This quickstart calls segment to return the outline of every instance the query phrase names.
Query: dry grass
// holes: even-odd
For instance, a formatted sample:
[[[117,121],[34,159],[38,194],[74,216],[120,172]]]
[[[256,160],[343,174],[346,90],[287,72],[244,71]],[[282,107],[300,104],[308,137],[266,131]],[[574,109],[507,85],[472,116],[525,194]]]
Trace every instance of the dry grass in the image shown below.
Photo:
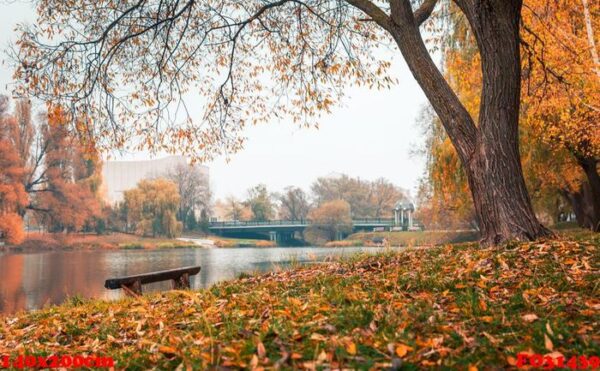
[[[275,242],[266,240],[244,239],[226,238],[214,237],[210,237],[214,242],[215,246],[222,248],[247,247],[275,247],[277,246]]]
[[[22,244],[10,247],[11,250],[24,251],[53,250],[60,249],[143,249],[165,248],[188,247],[195,247],[195,245],[189,242],[163,238],[148,238],[122,233],[114,233],[107,235],[103,235],[76,233],[72,234],[54,233],[30,233]]]

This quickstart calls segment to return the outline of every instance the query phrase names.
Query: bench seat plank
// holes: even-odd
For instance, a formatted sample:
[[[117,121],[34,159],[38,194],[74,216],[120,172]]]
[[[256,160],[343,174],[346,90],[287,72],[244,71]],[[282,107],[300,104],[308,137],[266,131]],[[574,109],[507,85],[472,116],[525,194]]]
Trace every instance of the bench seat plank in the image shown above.
[[[108,289],[119,289],[124,286],[137,293],[141,292],[141,285],[144,284],[172,280],[174,288],[178,289],[189,288],[189,277],[199,273],[201,269],[200,265],[187,267],[148,273],[115,278],[106,279],[104,287]]]

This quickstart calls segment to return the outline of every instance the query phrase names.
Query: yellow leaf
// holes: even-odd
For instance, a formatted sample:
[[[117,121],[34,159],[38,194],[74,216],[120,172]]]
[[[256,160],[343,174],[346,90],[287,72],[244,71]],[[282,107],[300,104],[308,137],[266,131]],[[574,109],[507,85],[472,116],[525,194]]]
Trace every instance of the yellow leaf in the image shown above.
[[[526,314],[521,317],[523,321],[528,322],[532,322],[538,319],[538,316],[535,314]]]
[[[326,341],[327,339],[322,335],[318,333],[313,333],[310,338],[311,340],[322,341]]]
[[[551,329],[550,325],[548,321],[546,324],[546,330],[548,334],[554,336],[554,334],[552,328]]]
[[[346,347],[346,350],[349,354],[354,355],[356,354],[357,350],[356,344],[353,342],[349,342]]]
[[[266,350],[263,343],[259,340],[257,344],[257,353],[259,358],[264,358],[266,355]]]
[[[553,351],[553,344],[550,338],[547,334],[544,334],[544,336],[545,348],[550,351]]]
[[[251,368],[254,369],[258,366],[258,361],[259,363],[258,357],[254,354],[251,359],[250,364]]]

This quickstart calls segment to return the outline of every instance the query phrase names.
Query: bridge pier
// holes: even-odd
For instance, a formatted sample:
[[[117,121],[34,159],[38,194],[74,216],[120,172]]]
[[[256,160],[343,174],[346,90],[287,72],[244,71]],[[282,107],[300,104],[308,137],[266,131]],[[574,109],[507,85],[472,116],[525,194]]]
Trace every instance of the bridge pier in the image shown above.
[[[277,237],[279,237],[277,232],[275,231],[270,231],[269,234],[270,241],[279,242],[280,238]]]

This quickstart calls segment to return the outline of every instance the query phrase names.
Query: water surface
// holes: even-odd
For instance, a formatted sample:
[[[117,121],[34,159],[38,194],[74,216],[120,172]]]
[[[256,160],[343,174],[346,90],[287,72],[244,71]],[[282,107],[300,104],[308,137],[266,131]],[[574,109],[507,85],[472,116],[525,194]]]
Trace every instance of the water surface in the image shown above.
[[[314,261],[321,261],[334,256],[347,256],[361,252],[378,252],[381,248],[338,248],[302,247],[300,248],[279,248],[189,249],[93,251],[57,251],[34,253],[9,253],[0,255],[0,313],[7,314],[22,310],[33,310],[52,304],[59,304],[73,296],[110,299],[122,296],[121,290],[106,290],[103,285],[107,278],[116,277],[194,265],[200,265],[202,269],[198,275],[192,277],[192,288],[206,287],[216,282],[237,277],[242,272],[262,272],[287,266],[292,262],[304,263]],[[152,291],[170,288],[169,282],[143,286],[145,291]]]

